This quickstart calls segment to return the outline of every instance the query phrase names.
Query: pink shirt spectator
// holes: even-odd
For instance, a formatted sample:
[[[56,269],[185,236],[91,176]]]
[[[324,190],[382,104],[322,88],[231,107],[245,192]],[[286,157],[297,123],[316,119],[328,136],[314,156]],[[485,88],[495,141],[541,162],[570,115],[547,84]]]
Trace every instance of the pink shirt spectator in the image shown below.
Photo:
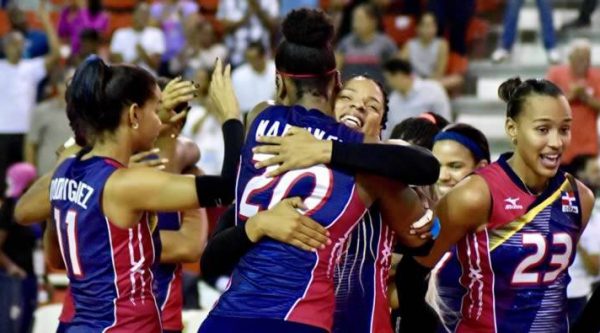
[[[80,46],[80,42],[79,35],[82,30],[87,29],[92,29],[97,30],[100,34],[104,34],[108,31],[109,18],[106,12],[100,12],[93,16],[88,9],[77,10],[74,14],[70,8],[66,8],[61,11],[58,26],[58,33],[61,38],[69,38],[71,42],[71,50],[72,54],[78,53]]]

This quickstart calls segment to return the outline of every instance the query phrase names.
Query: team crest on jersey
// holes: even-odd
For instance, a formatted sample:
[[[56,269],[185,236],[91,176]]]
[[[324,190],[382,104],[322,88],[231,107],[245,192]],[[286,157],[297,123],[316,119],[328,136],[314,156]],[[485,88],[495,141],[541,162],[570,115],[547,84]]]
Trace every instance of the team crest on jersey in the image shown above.
[[[517,197],[513,198],[509,197],[504,200],[506,202],[505,209],[506,210],[519,210],[523,209],[523,206],[517,202],[521,199]]]
[[[569,192],[564,192],[561,198],[562,206],[562,212],[567,213],[571,213],[578,214],[579,212],[575,195],[572,191],[567,191]]]

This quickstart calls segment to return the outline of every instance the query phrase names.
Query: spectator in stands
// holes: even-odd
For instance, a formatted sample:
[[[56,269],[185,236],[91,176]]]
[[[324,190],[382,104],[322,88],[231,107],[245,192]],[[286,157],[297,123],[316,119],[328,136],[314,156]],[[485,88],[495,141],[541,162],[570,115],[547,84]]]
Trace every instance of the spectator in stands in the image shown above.
[[[449,99],[447,94],[443,87],[436,81],[427,79],[421,79],[413,75],[411,64],[405,60],[397,59],[391,59],[383,65],[384,73],[387,83],[392,89],[389,99],[389,107],[388,122],[387,129],[384,131],[383,138],[389,138],[393,128],[404,119],[411,117],[416,117],[425,112],[433,112],[447,119],[451,119],[451,112]]]
[[[246,50],[245,55],[246,63],[235,69],[232,73],[232,85],[239,100],[240,108],[244,116],[256,106],[260,102],[274,98],[276,91],[274,78],[276,74],[275,64],[273,60],[269,58],[262,42],[258,41],[254,41],[249,44]]]
[[[575,29],[589,27],[591,24],[591,16],[595,10],[598,4],[598,0],[583,0],[579,8],[579,13],[578,17],[574,20],[564,25],[563,28],[568,29]]]
[[[150,17],[150,8],[148,4],[141,2],[136,7],[133,14],[133,23],[132,27],[125,27],[117,29],[114,33],[110,45],[110,57],[112,62],[135,64],[148,70],[152,73],[156,74],[159,68],[162,56],[166,50],[165,37],[162,31],[158,28],[147,25]]]
[[[229,51],[230,59],[230,63],[235,67],[241,65],[244,59],[246,49],[251,41],[261,41],[265,50],[270,50],[271,46],[270,41],[272,32],[278,27],[279,1],[275,0],[249,0],[245,1],[229,0],[220,0],[217,14],[217,18],[221,23],[224,29],[225,34],[225,43]]]
[[[553,82],[562,89],[569,101],[571,106],[573,118],[571,134],[572,138],[571,145],[562,155],[562,164],[569,164],[574,156],[582,154],[597,155],[599,147],[597,121],[600,110],[600,68],[591,67],[591,45],[587,39],[577,39],[571,43],[569,55],[569,64],[551,67],[547,74],[547,79]]]
[[[39,57],[31,59],[23,59],[22,57],[25,40],[23,34],[17,30],[9,32],[3,40],[4,47],[7,58],[0,60],[0,106],[0,179],[4,179],[6,169],[10,164],[23,160],[24,138],[29,129],[31,112],[35,104],[37,87],[40,81],[46,76],[47,72],[55,66],[59,59],[59,42],[43,0],[38,11],[49,39],[50,45],[50,53],[44,57]],[[0,195],[4,194],[4,184],[0,181]]]
[[[36,243],[36,239],[31,227],[21,226],[14,221],[14,208],[18,199],[36,178],[36,169],[30,164],[21,162],[12,165],[8,170],[6,179],[8,183],[6,199],[0,209],[0,291],[0,332],[12,333],[30,332],[33,324],[33,314],[37,304],[37,281],[33,267],[33,251]]]
[[[78,54],[81,45],[80,36],[82,31],[86,29],[92,29],[97,31],[102,35],[106,34],[108,30],[109,18],[107,13],[103,11],[102,0],[87,0],[87,6],[84,0],[75,0],[72,4],[65,7],[60,14],[58,26],[58,33],[61,38],[70,41],[71,49],[71,54]]]
[[[386,35],[380,31],[381,23],[381,18],[378,10],[376,6],[370,3],[366,3],[360,5],[355,8],[352,14],[352,32],[341,40],[336,52],[337,67],[341,69],[343,82],[348,79],[357,75],[367,75],[378,81],[383,81],[383,74],[380,65],[390,58],[397,52],[397,48],[394,42]]]
[[[525,0],[508,0],[505,12],[503,31],[500,48],[496,49],[492,55],[492,61],[497,62],[501,62],[507,60],[509,56],[516,38],[517,32],[517,25],[519,16],[519,12]],[[560,55],[556,48],[556,38],[554,28],[552,10],[552,4],[550,0],[537,0],[540,18],[544,46],[546,50],[548,62],[552,64],[557,64],[560,60]]]
[[[81,30],[79,38],[80,44],[79,49],[77,53],[72,53],[67,64],[71,67],[76,67],[90,55],[95,54],[101,57],[106,61],[108,59],[108,55],[105,48],[102,48],[102,44],[103,40],[98,31],[94,29],[88,29]]]
[[[220,174],[224,156],[223,134],[221,128],[221,124],[213,107],[212,106],[208,97],[208,90],[210,82],[210,74],[206,68],[199,68],[193,80],[197,85],[198,97],[192,102],[182,134],[193,140],[198,146],[201,152],[201,158],[197,164],[198,167],[207,174],[214,175]]]
[[[571,280],[567,289],[569,322],[576,322],[587,302],[588,297],[592,291],[592,284],[596,281],[600,271],[600,225],[600,214],[597,209],[594,209],[586,228],[580,238],[576,251],[576,255],[572,265],[569,269],[569,273]],[[600,167],[597,156],[593,155],[578,155],[572,161],[568,168],[571,173],[595,193],[600,189]]]
[[[32,120],[30,129],[27,133],[25,151],[25,160],[35,166],[40,174],[44,174],[52,170],[56,164],[56,151],[72,134],[66,114],[66,108],[65,93],[67,85],[72,73],[62,71],[52,77],[57,93],[54,97],[39,104],[34,110],[32,116]]]
[[[150,11],[154,26],[161,28],[164,34],[166,49],[162,56],[161,65],[159,72],[160,75],[169,75],[168,63],[174,57],[184,48],[186,41],[184,30],[184,22],[187,17],[193,14],[198,13],[199,9],[198,5],[195,1],[189,0],[163,0],[155,1],[151,6]]]
[[[173,58],[170,63],[170,73],[182,74],[186,77],[191,78],[200,69],[212,70],[215,64],[216,58],[227,59],[227,49],[222,43],[217,42],[213,26],[209,21],[201,19],[199,16],[190,16],[186,22],[186,33],[188,42],[184,48],[177,57]]]
[[[467,31],[472,18],[475,12],[475,0],[429,0],[429,10],[435,15],[439,26],[438,35],[443,38],[448,32],[449,38],[449,43],[450,51],[464,57],[467,53]]]
[[[416,74],[423,78],[441,79],[446,73],[448,62],[449,51],[448,44],[444,38],[437,37],[437,23],[434,15],[430,13],[425,13],[420,19],[417,28],[417,36],[406,43],[401,52],[401,58],[410,62]]]
[[[25,40],[22,57],[24,59],[29,59],[44,56],[49,52],[49,46],[47,37],[45,33],[41,31],[29,28],[25,13],[22,9],[18,8],[17,1],[12,1],[7,8],[7,14],[10,26],[10,31],[18,31],[24,36]]]

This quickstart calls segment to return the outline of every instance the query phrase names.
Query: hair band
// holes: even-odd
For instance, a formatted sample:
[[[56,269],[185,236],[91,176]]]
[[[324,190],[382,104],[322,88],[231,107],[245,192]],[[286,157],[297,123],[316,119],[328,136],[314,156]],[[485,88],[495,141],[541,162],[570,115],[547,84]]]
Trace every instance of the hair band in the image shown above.
[[[445,140],[452,140],[457,142],[461,144],[467,148],[474,156],[477,161],[486,159],[485,155],[481,148],[471,139],[461,134],[455,132],[449,131],[442,131],[436,135],[434,139],[434,143],[438,141]]]

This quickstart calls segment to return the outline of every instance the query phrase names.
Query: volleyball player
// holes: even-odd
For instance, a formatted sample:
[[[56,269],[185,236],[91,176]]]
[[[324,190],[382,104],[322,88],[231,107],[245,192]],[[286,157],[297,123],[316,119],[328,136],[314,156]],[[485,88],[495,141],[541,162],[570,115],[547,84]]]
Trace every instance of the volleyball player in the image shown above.
[[[50,197],[60,245],[70,282],[71,293],[77,311],[66,332],[97,331],[108,329],[151,332],[161,332],[160,315],[152,288],[153,278],[150,269],[157,255],[152,233],[156,220],[149,211],[174,211],[211,205],[232,200],[232,195],[226,191],[232,188],[242,131],[236,106],[229,108],[232,112],[223,115],[226,141],[226,160],[222,177],[190,177],[173,175],[148,168],[125,168],[133,152],[150,149],[160,129],[160,121],[156,112],[160,99],[160,92],[153,77],[142,69],[128,66],[107,66],[98,58],[90,58],[79,67],[67,92],[67,112],[79,144],[89,146],[73,158],[69,158],[59,165],[53,176],[49,193],[46,188],[46,198]],[[31,217],[26,209],[19,214],[21,221],[29,221]],[[210,186],[220,186],[209,190]]]
[[[361,188],[357,188],[352,174],[322,166],[286,173],[275,182],[253,165],[267,156],[251,152],[258,135],[282,135],[284,131],[291,132],[288,126],[310,127],[314,134],[347,143],[361,143],[364,139],[361,135],[339,125],[325,114],[331,114],[330,101],[335,83],[335,61],[330,45],[333,29],[321,12],[309,10],[298,10],[289,14],[283,24],[283,30],[286,40],[280,45],[276,57],[279,99],[293,107],[277,106],[267,107],[255,119],[250,128],[247,144],[243,150],[242,163],[238,184],[238,213],[244,220],[257,213],[260,206],[271,207],[285,197],[305,194],[306,213],[329,229],[334,244],[314,252],[307,252],[265,238],[255,245],[241,260],[234,271],[229,289],[224,293],[201,327],[200,332],[234,331],[257,332],[281,331],[292,332],[321,332],[330,330],[333,318],[333,266],[347,235],[365,211],[365,200],[368,205],[375,198],[388,203],[394,202],[395,207],[382,208],[382,216],[407,227],[422,214],[419,205],[409,205],[411,210],[392,212],[399,202],[419,202],[413,191],[400,191],[401,185],[390,190],[389,196],[369,196],[367,187],[367,200],[362,199],[356,191],[362,192]],[[326,158],[331,157],[331,152],[319,152]],[[389,190],[384,185],[376,190]]]
[[[462,180],[479,168],[487,166],[491,162],[489,147],[487,140],[483,133],[470,125],[458,123],[447,127],[434,138],[433,153],[440,162],[440,176],[435,187],[439,197],[443,196]],[[462,273],[460,263],[457,258],[456,247],[454,246],[445,254],[434,270],[429,286],[435,285],[436,289],[431,287],[430,294],[434,294],[428,300],[435,302],[434,306],[444,317],[442,322],[446,323],[457,322],[456,314],[452,311],[444,311],[451,303],[453,308],[459,307],[464,291],[459,280]],[[440,324],[433,317],[431,323]]]
[[[457,257],[462,270],[460,281],[464,293],[459,307],[447,304],[459,317],[458,322],[449,327],[450,331],[467,332],[568,332],[566,287],[569,281],[567,268],[572,263],[579,236],[587,223],[592,209],[594,197],[590,190],[571,176],[559,170],[560,156],[570,143],[571,112],[568,101],[558,87],[546,80],[533,79],[524,81],[514,78],[506,81],[499,87],[499,95],[507,104],[506,132],[515,147],[514,152],[502,155],[498,161],[476,171],[449,191],[439,202],[435,212],[444,226],[429,256],[419,258],[404,257],[399,266],[401,271],[409,274],[399,274],[399,291],[402,332],[425,332],[420,316],[425,310],[424,295],[427,288],[426,275],[452,245],[457,244]]]

